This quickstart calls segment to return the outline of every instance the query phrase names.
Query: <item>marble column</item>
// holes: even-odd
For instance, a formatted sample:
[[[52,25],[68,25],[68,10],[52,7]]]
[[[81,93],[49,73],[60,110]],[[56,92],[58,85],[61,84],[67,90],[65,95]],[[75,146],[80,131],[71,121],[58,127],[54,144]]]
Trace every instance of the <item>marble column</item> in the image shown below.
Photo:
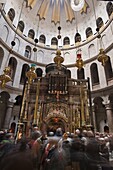
[[[106,104],[105,105],[107,118],[107,122],[109,127],[109,132],[112,133],[113,131],[113,109],[110,104],[110,103]]]
[[[7,107],[5,119],[4,124],[4,129],[9,129],[10,122],[13,108],[13,104],[15,104],[9,101]]]

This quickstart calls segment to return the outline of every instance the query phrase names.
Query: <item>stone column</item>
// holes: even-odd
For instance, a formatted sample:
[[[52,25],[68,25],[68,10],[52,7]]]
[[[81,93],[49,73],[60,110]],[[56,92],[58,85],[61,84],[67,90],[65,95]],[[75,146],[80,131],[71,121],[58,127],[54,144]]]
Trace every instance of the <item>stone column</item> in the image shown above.
[[[109,132],[112,133],[113,131],[113,110],[110,104],[111,103],[109,103],[105,104],[107,118],[107,122],[109,127]]]
[[[7,107],[5,119],[4,124],[4,129],[9,129],[10,122],[13,108],[13,103],[9,101]]]
[[[96,121],[96,117],[95,113],[94,104],[92,107],[92,116],[94,129],[95,133],[97,130]]]

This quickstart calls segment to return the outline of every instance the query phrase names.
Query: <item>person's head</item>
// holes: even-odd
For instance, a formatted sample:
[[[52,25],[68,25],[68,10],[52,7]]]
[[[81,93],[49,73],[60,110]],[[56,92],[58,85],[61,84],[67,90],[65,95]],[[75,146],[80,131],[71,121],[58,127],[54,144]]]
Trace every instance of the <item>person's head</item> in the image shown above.
[[[34,128],[33,126],[33,131],[38,131],[39,128],[36,126]]]
[[[44,131],[40,134],[42,134],[42,138],[47,138],[47,133],[48,132]]]
[[[80,134],[80,130],[78,129],[77,128],[75,132],[77,136],[78,135]]]
[[[88,132],[87,130],[87,135],[90,139],[90,137],[94,137],[94,135],[93,131],[89,130]]]
[[[67,139],[68,138],[68,134],[66,133],[63,134],[63,139]]]

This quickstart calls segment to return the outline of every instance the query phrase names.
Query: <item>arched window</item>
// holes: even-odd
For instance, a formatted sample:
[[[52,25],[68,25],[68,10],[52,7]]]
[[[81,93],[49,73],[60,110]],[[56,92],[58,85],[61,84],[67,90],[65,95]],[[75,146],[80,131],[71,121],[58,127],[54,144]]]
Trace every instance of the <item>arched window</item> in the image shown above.
[[[69,37],[65,37],[63,41],[63,45],[69,45],[70,44],[70,40]]]
[[[107,81],[108,81],[113,78],[113,72],[111,64],[110,57],[108,57],[108,61],[106,63],[104,67],[105,71],[105,73]]]
[[[9,61],[8,67],[9,66],[11,70],[10,73],[11,79],[14,80],[16,69],[17,64],[17,60],[13,57],[11,57]]]
[[[58,41],[56,37],[53,37],[51,40],[51,45],[58,45]]]
[[[26,46],[25,52],[24,56],[30,59],[31,57],[31,47],[30,46]]]
[[[80,79],[85,79],[84,70],[84,68],[80,68],[82,69],[77,69],[77,78]]]
[[[17,28],[22,32],[23,32],[24,28],[24,22],[23,21],[19,21]]]
[[[4,52],[2,48],[0,46],[0,69],[2,64],[2,63],[4,55]]]
[[[88,46],[89,58],[90,58],[94,56],[95,56],[95,45],[94,44],[90,44],[89,48]]]
[[[103,21],[101,17],[100,17],[96,20],[96,24],[99,29],[104,25]]]
[[[8,12],[8,16],[11,21],[13,22],[15,15],[15,10],[12,8],[10,8]]]
[[[2,32],[1,37],[4,41],[5,42],[9,41],[8,40],[9,34],[9,29],[5,24],[2,29]]]
[[[41,68],[37,68],[36,71],[37,77],[42,77],[43,72]]]
[[[109,18],[112,13],[113,11],[113,6],[112,2],[108,2],[106,8]]]
[[[45,44],[46,40],[45,36],[44,35],[40,35],[39,40],[39,42]]]
[[[75,38],[75,43],[80,42],[81,42],[81,35],[78,33],[76,33]]]
[[[87,38],[93,35],[92,29],[89,27],[86,29],[86,38]]]
[[[13,104],[16,105],[21,105],[22,101],[22,95],[17,95],[19,96],[16,96],[15,101],[17,101]]]
[[[98,73],[97,64],[95,63],[93,63],[90,68],[91,73],[91,77],[92,83],[93,86],[99,84],[99,78]]]
[[[30,29],[28,33],[28,37],[32,39],[34,39],[35,34],[34,30]]]
[[[21,76],[20,80],[20,84],[24,84],[27,77],[26,78],[26,73],[29,69],[30,68],[28,64],[24,64],[22,68]]]

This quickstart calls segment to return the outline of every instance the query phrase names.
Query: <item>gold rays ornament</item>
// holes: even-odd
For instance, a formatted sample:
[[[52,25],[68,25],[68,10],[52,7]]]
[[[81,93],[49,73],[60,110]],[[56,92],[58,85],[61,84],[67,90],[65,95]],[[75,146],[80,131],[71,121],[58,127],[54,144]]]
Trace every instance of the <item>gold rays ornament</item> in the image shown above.
[[[89,7],[88,2],[87,4],[86,0],[84,6],[80,12],[81,14],[85,13],[86,15],[87,11],[87,10]]]

